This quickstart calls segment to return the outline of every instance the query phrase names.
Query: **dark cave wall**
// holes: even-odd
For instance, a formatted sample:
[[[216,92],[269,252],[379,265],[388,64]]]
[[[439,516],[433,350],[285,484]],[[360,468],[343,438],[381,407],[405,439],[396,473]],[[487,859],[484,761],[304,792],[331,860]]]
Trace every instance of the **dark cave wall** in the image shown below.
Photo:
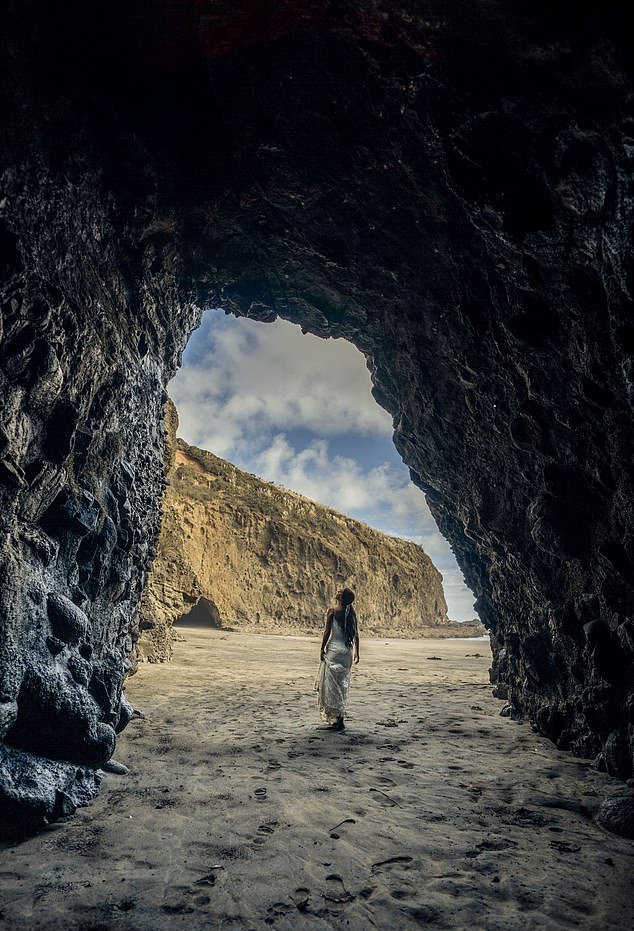
[[[54,177],[40,154],[28,171],[11,169],[4,176],[9,195],[2,232],[2,330],[0,506],[2,529],[0,608],[2,631],[0,662],[0,704],[3,744],[0,754],[0,827],[36,828],[46,819],[69,812],[95,794],[100,780],[94,770],[113,755],[117,732],[126,725],[133,711],[122,694],[137,633],[134,620],[158,529],[160,501],[165,482],[162,460],[166,372],[173,372],[184,337],[199,316],[182,304],[176,317],[162,306],[174,300],[173,272],[157,269],[152,234],[147,235],[148,215],[136,206],[138,226],[121,228],[100,166],[103,161],[112,169],[112,154],[93,154],[78,167],[68,158],[60,176]],[[128,234],[146,238],[142,247],[132,246]],[[135,180],[135,198],[145,192]]]
[[[462,566],[494,645],[493,682],[514,716],[526,715],[543,734],[626,779],[632,772],[633,729],[632,458],[631,174],[634,133],[630,75],[624,71],[618,20],[604,12],[571,23],[563,6],[508,5],[500,13],[481,3],[384,5],[286,3],[243,8],[233,19],[221,4],[174,8],[156,3],[114,8],[87,52],[80,8],[69,22],[37,23],[36,11],[15,4],[5,49],[5,125],[2,215],[2,416],[3,650],[1,668],[6,770],[3,792],[41,819],[82,798],[72,768],[50,763],[47,790],[25,798],[15,786],[22,756],[7,747],[84,766],[82,792],[131,712],[121,697],[143,578],[155,542],[162,477],[164,387],[201,307],[213,304],[266,321],[279,314],[322,336],[344,336],[367,354],[376,398],[394,415],[395,441]]]

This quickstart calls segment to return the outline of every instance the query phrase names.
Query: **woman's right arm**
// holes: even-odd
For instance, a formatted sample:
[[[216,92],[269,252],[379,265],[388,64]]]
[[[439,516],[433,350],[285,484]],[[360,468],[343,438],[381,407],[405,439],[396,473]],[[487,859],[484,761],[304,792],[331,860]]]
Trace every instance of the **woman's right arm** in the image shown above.
[[[325,627],[321,645],[320,656],[321,660],[324,660],[326,646],[330,636],[332,625],[333,609],[331,608],[327,612]]]

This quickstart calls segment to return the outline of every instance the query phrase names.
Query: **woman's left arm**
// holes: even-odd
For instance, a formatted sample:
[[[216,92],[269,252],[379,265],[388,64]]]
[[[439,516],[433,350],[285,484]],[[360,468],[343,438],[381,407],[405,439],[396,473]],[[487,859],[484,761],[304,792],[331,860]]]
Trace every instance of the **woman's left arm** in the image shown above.
[[[355,629],[354,646],[353,659],[355,664],[358,664],[360,659],[359,650],[359,641],[358,624],[355,615]]]

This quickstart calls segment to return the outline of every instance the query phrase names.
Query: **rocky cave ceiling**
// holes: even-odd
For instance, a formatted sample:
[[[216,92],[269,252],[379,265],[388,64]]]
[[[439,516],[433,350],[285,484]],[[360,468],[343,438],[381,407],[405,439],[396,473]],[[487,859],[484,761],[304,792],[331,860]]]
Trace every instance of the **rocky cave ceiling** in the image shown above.
[[[567,3],[385,2],[170,3],[153,0],[94,6],[76,3],[47,13],[36,3],[9,3],[2,49],[2,190],[0,194],[1,397],[0,786],[6,821],[34,827],[87,801],[98,787],[94,769],[108,759],[132,711],[123,694],[144,577],[155,546],[163,482],[165,386],[205,305],[267,321],[279,315],[320,336],[344,336],[366,354],[377,399],[394,417],[395,441],[464,571],[494,646],[492,681],[515,717],[527,717],[540,732],[624,780],[631,776],[634,739],[633,655],[632,422],[632,85],[617,6],[584,13]],[[627,798],[611,807],[617,830],[633,820]]]

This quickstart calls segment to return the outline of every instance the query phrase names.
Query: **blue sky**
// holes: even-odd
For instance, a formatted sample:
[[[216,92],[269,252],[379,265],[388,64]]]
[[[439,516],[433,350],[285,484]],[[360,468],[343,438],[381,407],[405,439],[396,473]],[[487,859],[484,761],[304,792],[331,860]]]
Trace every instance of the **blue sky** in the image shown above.
[[[475,617],[472,593],[468,590],[449,547],[437,529],[421,491],[410,482],[408,470],[393,445],[391,416],[372,399],[370,376],[361,353],[345,340],[323,340],[308,334],[303,336],[299,327],[281,320],[266,324],[225,314],[220,310],[207,310],[200,328],[194,332],[183,355],[182,366],[168,387],[180,415],[180,435],[186,442],[208,450],[246,470],[359,519],[382,531],[419,542],[442,573],[450,617],[459,621]]]

